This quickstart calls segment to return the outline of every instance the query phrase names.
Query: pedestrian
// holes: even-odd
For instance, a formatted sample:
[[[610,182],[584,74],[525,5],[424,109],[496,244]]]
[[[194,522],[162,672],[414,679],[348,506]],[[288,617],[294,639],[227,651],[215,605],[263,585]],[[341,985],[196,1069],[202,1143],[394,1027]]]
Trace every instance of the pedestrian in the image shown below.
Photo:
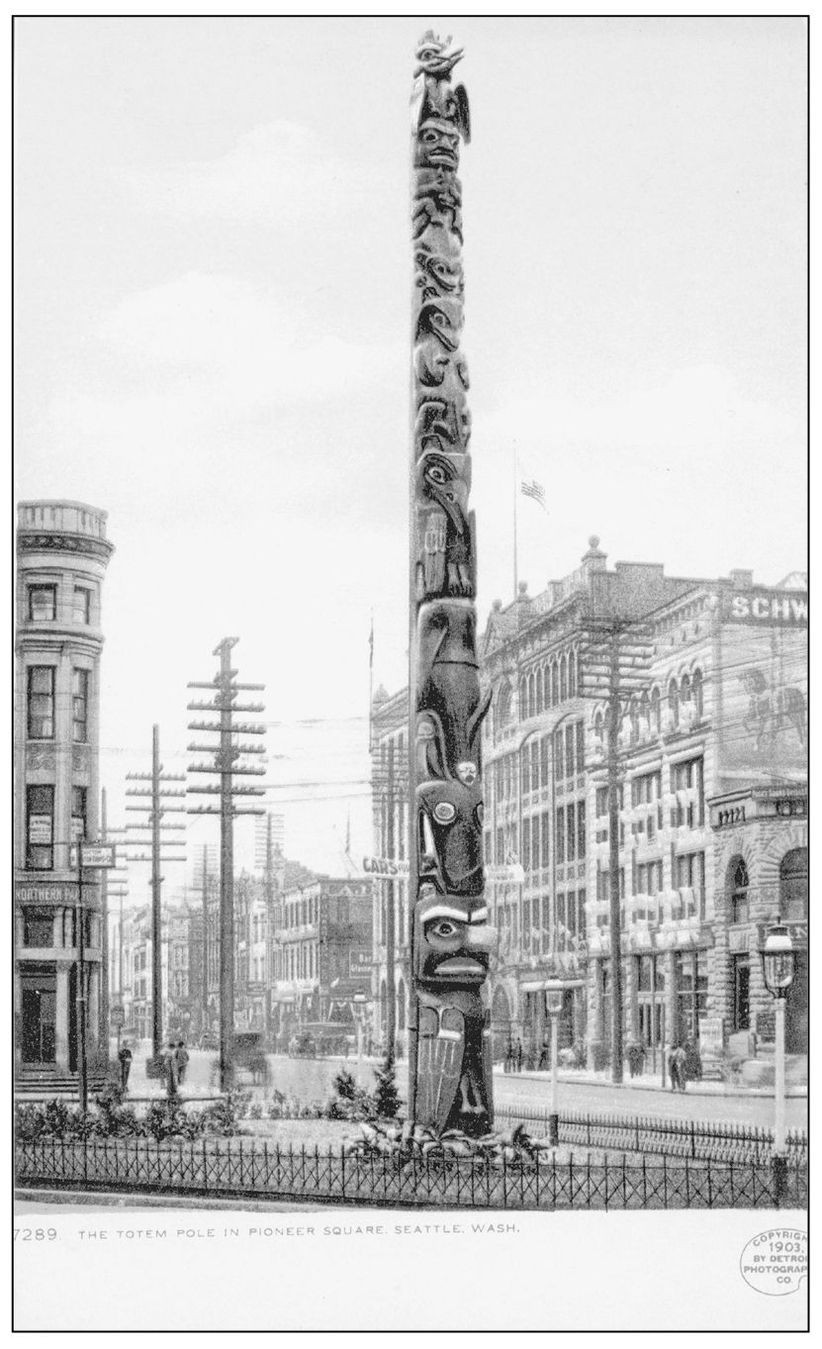
[[[675,1060],[677,1069],[677,1089],[685,1093],[687,1080],[686,1065],[687,1054],[684,1047],[680,1044],[674,1051],[673,1058]]]
[[[677,1058],[677,1051],[676,1046],[671,1048],[668,1058],[668,1066],[670,1078],[670,1090],[674,1092],[679,1089],[679,1062]]]
[[[167,1089],[169,1097],[175,1097],[177,1094],[178,1080],[178,1073],[176,1057],[176,1046],[173,1041],[169,1041],[169,1043],[162,1055],[164,1065]]]
[[[120,1066],[120,1080],[121,1090],[125,1096],[127,1089],[129,1076],[133,1057],[132,1052],[127,1042],[124,1041],[118,1053],[118,1058]]]
[[[185,1077],[189,1060],[189,1055],[183,1040],[179,1040],[174,1054],[176,1065],[178,1082],[182,1087]]]
[[[548,1068],[550,1065],[550,1049],[548,1039],[543,1039],[539,1061],[539,1069]]]
[[[518,1037],[516,1045],[516,1070],[518,1073],[522,1071],[523,1049],[521,1040]]]

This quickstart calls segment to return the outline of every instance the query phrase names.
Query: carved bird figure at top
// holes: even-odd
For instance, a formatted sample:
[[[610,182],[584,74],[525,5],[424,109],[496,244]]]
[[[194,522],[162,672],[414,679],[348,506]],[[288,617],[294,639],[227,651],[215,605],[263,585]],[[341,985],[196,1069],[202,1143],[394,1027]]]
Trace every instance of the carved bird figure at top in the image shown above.
[[[449,53],[448,48],[451,42],[451,34],[443,41],[429,29],[418,43],[416,54],[419,64],[414,73],[415,77],[422,76],[429,76],[439,79],[446,79],[464,54],[464,49],[458,49]]]

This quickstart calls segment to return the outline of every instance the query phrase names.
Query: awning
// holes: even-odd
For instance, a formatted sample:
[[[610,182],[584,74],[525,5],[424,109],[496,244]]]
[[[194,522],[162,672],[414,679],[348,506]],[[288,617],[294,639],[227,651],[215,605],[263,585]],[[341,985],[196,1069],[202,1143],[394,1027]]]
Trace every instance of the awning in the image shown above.
[[[560,975],[554,980],[546,980],[530,982],[525,982],[519,986],[521,991],[527,993],[544,991],[555,988],[557,983],[561,984],[562,988],[566,988],[570,989],[584,986],[585,981],[579,978],[573,978],[563,977]]]

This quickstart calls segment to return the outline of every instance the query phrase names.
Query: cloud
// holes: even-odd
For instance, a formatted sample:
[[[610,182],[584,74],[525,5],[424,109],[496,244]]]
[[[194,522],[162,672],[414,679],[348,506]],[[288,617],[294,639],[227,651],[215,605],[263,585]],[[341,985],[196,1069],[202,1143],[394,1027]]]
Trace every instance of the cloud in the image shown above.
[[[209,160],[149,169],[127,168],[120,173],[127,192],[146,211],[178,219],[264,220],[268,224],[296,226],[303,230],[315,220],[338,216],[365,200],[367,185],[367,166],[329,153],[320,137],[307,126],[281,120],[245,132],[225,155]]]
[[[161,370],[191,391],[192,380],[201,383],[210,403],[228,400],[246,409],[326,399],[375,387],[402,357],[398,346],[348,341],[335,335],[301,335],[299,320],[279,307],[271,296],[237,277],[190,272],[164,284],[125,297],[103,320],[98,333],[112,357],[118,358],[134,373],[134,365]]]

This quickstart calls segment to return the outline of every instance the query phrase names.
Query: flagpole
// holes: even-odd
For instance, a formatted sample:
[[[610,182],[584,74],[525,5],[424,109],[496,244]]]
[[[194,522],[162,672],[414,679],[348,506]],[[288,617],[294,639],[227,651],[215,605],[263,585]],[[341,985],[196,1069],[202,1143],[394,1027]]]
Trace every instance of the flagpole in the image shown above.
[[[369,740],[368,749],[371,754],[373,747],[373,730],[372,726],[373,704],[373,668],[374,646],[374,618],[372,609],[371,618],[369,644],[370,651],[369,658],[369,696],[368,719]]]
[[[518,458],[516,448],[514,446],[514,461],[515,465],[514,472],[513,530],[513,563],[514,585],[514,601],[516,601],[518,596],[518,569],[517,546],[517,521],[518,499]]]

